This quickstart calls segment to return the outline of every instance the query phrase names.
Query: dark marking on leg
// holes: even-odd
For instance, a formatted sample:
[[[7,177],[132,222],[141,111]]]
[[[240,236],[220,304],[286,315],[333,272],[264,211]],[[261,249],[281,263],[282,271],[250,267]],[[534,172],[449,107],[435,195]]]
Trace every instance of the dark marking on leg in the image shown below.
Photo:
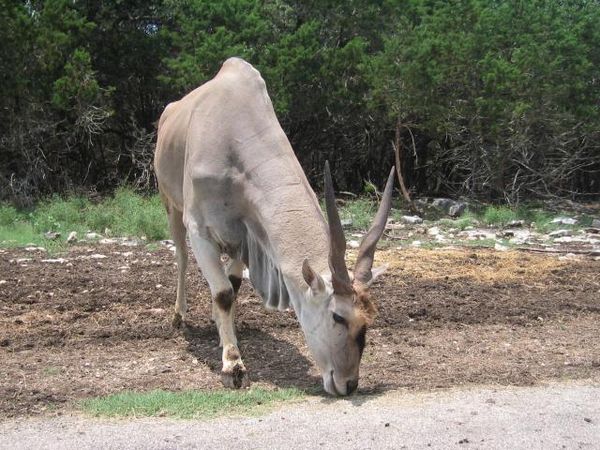
[[[242,279],[238,277],[233,275],[229,275],[229,281],[231,282],[234,292],[234,293],[236,296],[240,288],[242,281]]]
[[[172,322],[172,326],[177,329],[181,328],[185,328],[185,323],[180,313],[176,312],[173,317]]]
[[[241,356],[238,350],[232,347],[231,347],[227,349],[226,354],[225,356],[227,360],[234,361],[240,359]]]
[[[232,306],[235,296],[233,289],[229,289],[231,290],[219,292],[216,296],[214,300],[218,307],[222,310],[226,312],[230,310]]]

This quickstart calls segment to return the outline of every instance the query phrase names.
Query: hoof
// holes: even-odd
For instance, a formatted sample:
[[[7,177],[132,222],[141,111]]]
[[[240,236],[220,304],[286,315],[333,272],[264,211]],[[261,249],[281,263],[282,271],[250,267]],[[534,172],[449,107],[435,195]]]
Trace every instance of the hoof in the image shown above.
[[[246,370],[241,364],[237,364],[230,370],[221,372],[221,377],[223,385],[228,388],[236,389],[248,387],[250,384],[249,378]]]
[[[180,329],[185,327],[185,322],[181,314],[176,312],[173,317],[172,322],[171,322],[173,327],[177,329]]]

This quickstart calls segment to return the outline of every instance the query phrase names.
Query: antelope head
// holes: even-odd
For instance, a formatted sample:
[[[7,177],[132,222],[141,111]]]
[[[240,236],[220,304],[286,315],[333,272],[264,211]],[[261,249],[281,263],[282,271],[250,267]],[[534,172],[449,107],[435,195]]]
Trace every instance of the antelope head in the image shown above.
[[[304,260],[302,271],[304,279],[309,287],[306,294],[308,308],[304,308],[302,322],[308,345],[321,371],[325,390],[331,395],[348,395],[355,391],[358,385],[359,366],[365,344],[366,329],[373,321],[376,309],[370,298],[369,287],[376,277],[383,273],[386,267],[372,269],[376,245],[384,230],[391,205],[394,176],[394,168],[391,170],[378,211],[369,230],[361,242],[356,263],[352,273],[347,270],[345,262],[346,242],[336,206],[332,181],[328,163],[325,164],[325,195],[330,237],[329,264],[330,272],[323,274],[316,273],[311,267],[308,260]]]

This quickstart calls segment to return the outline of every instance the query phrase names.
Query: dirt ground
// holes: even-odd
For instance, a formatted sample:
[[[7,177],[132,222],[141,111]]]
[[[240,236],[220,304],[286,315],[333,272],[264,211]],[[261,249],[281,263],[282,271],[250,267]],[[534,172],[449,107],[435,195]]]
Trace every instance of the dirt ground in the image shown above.
[[[175,296],[176,267],[172,253],[166,247],[151,251],[142,246],[78,245],[64,255],[50,256],[41,251],[0,249],[0,418],[46,413],[60,414],[78,399],[132,389],[220,389],[220,353],[215,325],[210,322],[210,299],[208,287],[192,263],[188,272],[189,308],[188,327],[177,331],[170,326]],[[471,385],[529,385],[556,379],[589,379],[600,382],[600,262],[589,258],[560,261],[556,255],[469,249],[440,250],[390,249],[379,252],[377,259],[390,265],[388,272],[372,288],[379,310],[378,319],[367,335],[367,347],[362,361],[359,393],[375,393],[401,388],[424,390]],[[311,360],[293,312],[271,312],[266,310],[245,279],[238,301],[236,321],[240,346],[253,385],[298,387],[321,393],[320,378]]]

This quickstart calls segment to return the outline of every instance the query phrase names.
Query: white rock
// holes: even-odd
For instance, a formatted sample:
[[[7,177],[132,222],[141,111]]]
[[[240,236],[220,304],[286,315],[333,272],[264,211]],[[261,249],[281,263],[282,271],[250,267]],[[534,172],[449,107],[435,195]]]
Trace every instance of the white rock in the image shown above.
[[[509,243],[515,245],[521,245],[526,243],[531,237],[531,233],[527,230],[512,230],[513,237],[509,240]]]
[[[76,241],[77,239],[77,232],[75,231],[71,231],[73,232],[70,232],[66,240],[67,243],[71,243]]]
[[[117,239],[109,238],[103,238],[98,241],[99,244],[109,245],[111,244],[115,244],[119,242]]]
[[[403,229],[405,228],[405,224],[399,223],[388,223],[386,226],[386,230],[392,230]]]
[[[62,264],[69,261],[68,260],[63,258],[59,258],[55,259],[47,259],[41,260],[42,263],[61,264]]]
[[[559,260],[563,261],[564,260],[576,260],[581,258],[579,256],[572,253],[567,253],[567,254],[563,256],[559,256],[558,259]]]
[[[417,216],[402,216],[401,218],[401,222],[402,221],[409,224],[419,224],[423,223],[423,219],[421,217]]]
[[[560,230],[556,230],[548,234],[549,237],[553,238],[567,236],[573,235],[571,230],[562,229],[558,229]]]
[[[360,244],[358,241],[354,240],[350,240],[348,243],[348,245],[352,248],[357,248],[361,245]]]
[[[431,236],[436,236],[440,234],[440,230],[439,228],[434,226],[435,227],[432,227],[427,230],[427,234]]]
[[[565,217],[557,217],[550,222],[553,223],[564,225],[573,225],[577,223],[577,219]]]
[[[576,239],[572,237],[568,236],[564,236],[562,237],[561,237],[554,239],[554,242],[561,243],[571,243],[575,241],[576,241]]]
[[[508,228],[516,228],[524,226],[524,220],[513,220],[506,224],[507,229]]]
[[[494,249],[497,251],[508,251],[508,247],[505,246],[498,243],[495,243]]]
[[[6,280],[0,280],[0,285],[2,285],[8,283],[8,281]]]
[[[131,247],[140,245],[140,241],[133,239],[125,239],[119,243],[123,246],[127,246]]]
[[[411,243],[411,246],[415,247],[419,247],[423,244],[421,243],[423,242],[416,240]]]
[[[467,205],[466,204],[461,202],[457,202],[449,208],[448,213],[451,217],[457,217],[461,215],[462,215],[465,210]]]
[[[468,240],[475,240],[492,239],[496,239],[496,234],[492,232],[484,230],[476,229],[469,230],[465,229],[465,230],[458,233],[458,237],[462,238],[466,238]]]
[[[26,246],[24,250],[29,252],[40,251],[46,251],[46,249],[42,247],[34,246],[28,246],[27,248]]]
[[[451,206],[455,204],[455,201],[447,198],[437,198],[433,200],[432,205],[434,207],[446,210],[447,211]]]
[[[108,256],[101,254],[93,254],[88,257],[91,259],[104,259],[108,257]]]
[[[98,239],[102,238],[102,235],[99,234],[94,232],[88,232],[87,234],[86,232],[85,238],[91,240]]]

